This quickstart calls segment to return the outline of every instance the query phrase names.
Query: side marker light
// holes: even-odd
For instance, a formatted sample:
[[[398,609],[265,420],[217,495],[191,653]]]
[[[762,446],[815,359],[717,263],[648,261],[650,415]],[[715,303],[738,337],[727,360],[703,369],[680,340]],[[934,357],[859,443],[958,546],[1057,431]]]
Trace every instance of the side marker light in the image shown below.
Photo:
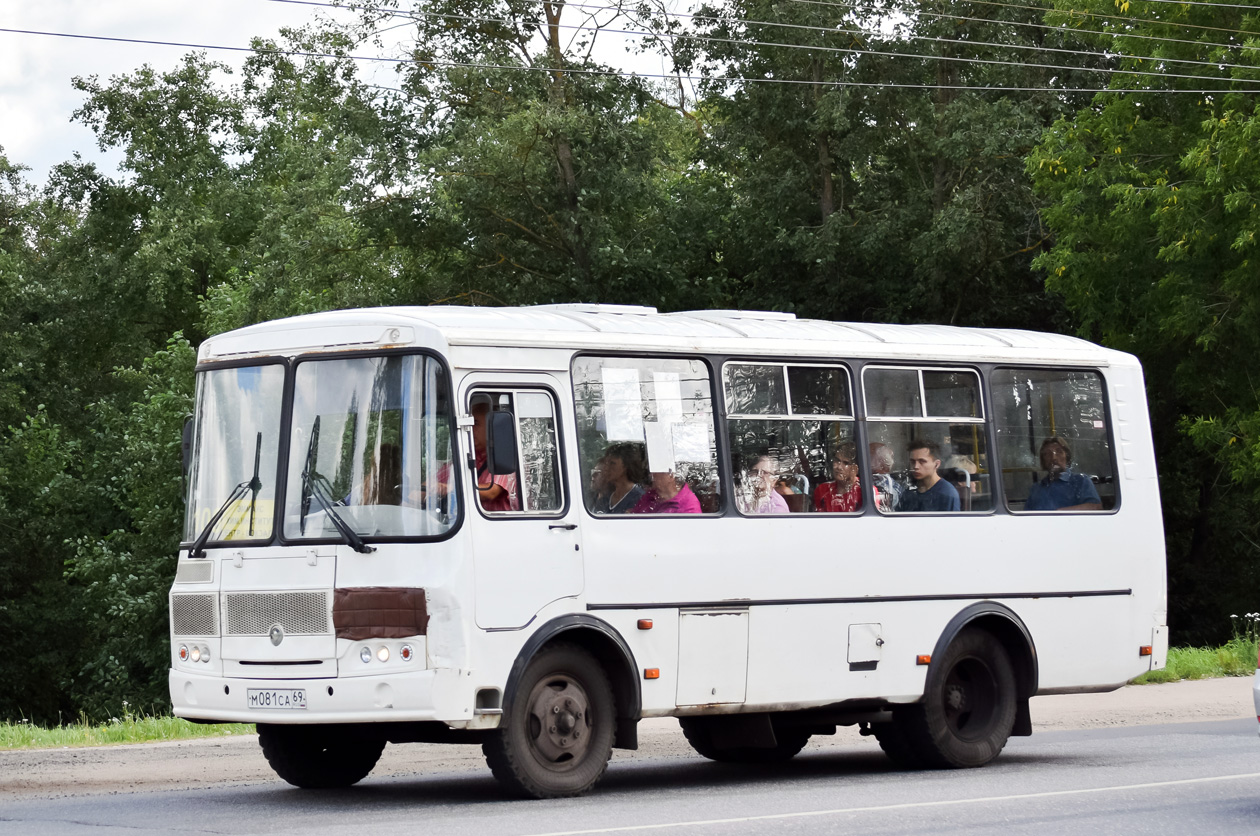
[[[644,679],[650,680],[660,679],[660,672],[658,668],[648,668],[643,670]]]
[[[1139,650],[1139,657],[1147,657],[1152,655],[1152,646],[1141,646]]]
[[[639,619],[637,622],[637,626],[639,630],[649,630],[653,628],[653,619]]]
[[[918,655],[916,658],[916,665],[923,666],[931,664],[931,654],[926,654],[924,655]]]

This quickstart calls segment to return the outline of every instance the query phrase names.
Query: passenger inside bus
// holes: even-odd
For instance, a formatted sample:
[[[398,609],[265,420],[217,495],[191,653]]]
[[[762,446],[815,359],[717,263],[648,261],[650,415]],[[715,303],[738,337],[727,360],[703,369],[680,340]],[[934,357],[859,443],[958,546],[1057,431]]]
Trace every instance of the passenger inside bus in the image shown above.
[[[957,512],[961,510],[959,494],[953,485],[941,479],[938,471],[941,465],[939,444],[929,439],[914,439],[907,444],[911,475],[918,490],[904,493],[896,508],[897,512]]]
[[[836,449],[831,463],[833,480],[819,484],[814,494],[814,510],[822,512],[849,512],[862,509],[862,502],[856,444],[850,441],[840,443]]]
[[[630,513],[643,514],[697,514],[702,513],[700,501],[689,485],[672,471],[651,472],[651,484],[633,508]]]
[[[595,470],[599,475],[599,484],[597,485],[593,473],[592,490],[594,497],[593,512],[599,514],[618,514],[631,513],[645,493],[643,485],[649,478],[644,458],[643,445],[635,442],[615,442],[607,447]]]
[[[1071,468],[1072,456],[1071,448],[1066,439],[1060,436],[1051,436],[1042,442],[1039,453],[1042,469],[1046,471],[1046,476],[1032,486],[1023,510],[1032,511],[1083,511],[1102,510],[1101,500],[1093,483],[1088,475],[1073,472]]]
[[[775,462],[770,456],[762,454],[758,456],[747,470],[741,489],[737,495],[737,503],[741,512],[747,514],[786,514],[790,512],[787,502],[778,491],[779,473]]]
[[[517,491],[517,479],[515,474],[492,475],[489,471],[486,444],[486,431],[487,418],[492,406],[490,395],[478,394],[473,397],[470,409],[474,422],[473,427],[473,436],[477,474],[477,491],[483,509],[490,512],[499,511],[514,511],[520,509]]]
[[[892,476],[891,471],[895,461],[893,450],[888,444],[881,442],[871,442],[869,446],[869,454],[875,500],[877,509],[884,513],[891,513],[895,511],[904,491],[903,486]]]

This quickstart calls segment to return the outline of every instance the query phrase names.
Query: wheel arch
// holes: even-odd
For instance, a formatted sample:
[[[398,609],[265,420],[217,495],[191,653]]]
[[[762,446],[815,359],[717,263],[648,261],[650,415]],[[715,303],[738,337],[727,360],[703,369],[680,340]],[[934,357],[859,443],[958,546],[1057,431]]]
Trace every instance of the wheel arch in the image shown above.
[[[955,615],[943,630],[933,650],[933,658],[940,658],[959,633],[968,628],[982,629],[995,637],[1008,653],[1015,671],[1018,700],[1015,724],[1012,734],[1016,736],[1031,735],[1031,721],[1028,701],[1038,690],[1039,671],[1036,647],[1030,632],[1020,617],[1008,607],[995,601],[982,601],[968,606]],[[929,666],[928,678],[941,675],[934,666]]]
[[[531,635],[519,652],[510,670],[503,697],[503,716],[509,716],[521,676],[530,660],[544,647],[558,640],[574,644],[590,652],[600,664],[608,677],[613,692],[617,713],[613,746],[622,749],[637,749],[637,724],[641,714],[641,690],[631,650],[619,632],[606,622],[585,614],[570,614],[550,620]]]

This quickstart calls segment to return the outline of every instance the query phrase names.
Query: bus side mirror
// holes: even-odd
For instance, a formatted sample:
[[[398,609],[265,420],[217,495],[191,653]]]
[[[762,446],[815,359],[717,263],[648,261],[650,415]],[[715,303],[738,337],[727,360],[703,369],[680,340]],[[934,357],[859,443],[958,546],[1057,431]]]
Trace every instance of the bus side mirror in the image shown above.
[[[192,416],[188,416],[183,424],[181,446],[183,475],[187,479],[191,466],[193,441],[194,419]]]
[[[514,474],[518,468],[515,423],[513,414],[509,412],[492,412],[488,414],[487,439],[487,460],[490,473],[494,475]]]

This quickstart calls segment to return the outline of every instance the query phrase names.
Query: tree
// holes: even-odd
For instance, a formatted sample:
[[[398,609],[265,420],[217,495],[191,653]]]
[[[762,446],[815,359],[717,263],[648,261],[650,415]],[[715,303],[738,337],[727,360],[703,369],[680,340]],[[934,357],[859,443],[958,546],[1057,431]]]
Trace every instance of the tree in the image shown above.
[[[1121,76],[1090,105],[1055,123],[1027,162],[1039,192],[1051,202],[1044,213],[1057,241],[1036,263],[1080,320],[1082,334],[1137,354],[1145,366],[1162,474],[1161,485],[1169,551],[1170,623],[1177,641],[1206,642],[1228,638],[1229,613],[1250,607],[1260,589],[1256,560],[1260,531],[1255,523],[1260,495],[1260,419],[1250,361],[1260,344],[1260,298],[1256,293],[1254,240],[1260,218],[1253,195],[1260,189],[1260,166],[1253,158],[1259,122],[1255,42],[1242,37],[1260,30],[1260,19],[1240,8],[1168,5],[1137,19],[1114,20],[1112,6],[1099,3],[1059,14],[1059,19],[1098,31],[1094,37],[1122,56],[1122,69],[1162,69],[1165,77]]]

